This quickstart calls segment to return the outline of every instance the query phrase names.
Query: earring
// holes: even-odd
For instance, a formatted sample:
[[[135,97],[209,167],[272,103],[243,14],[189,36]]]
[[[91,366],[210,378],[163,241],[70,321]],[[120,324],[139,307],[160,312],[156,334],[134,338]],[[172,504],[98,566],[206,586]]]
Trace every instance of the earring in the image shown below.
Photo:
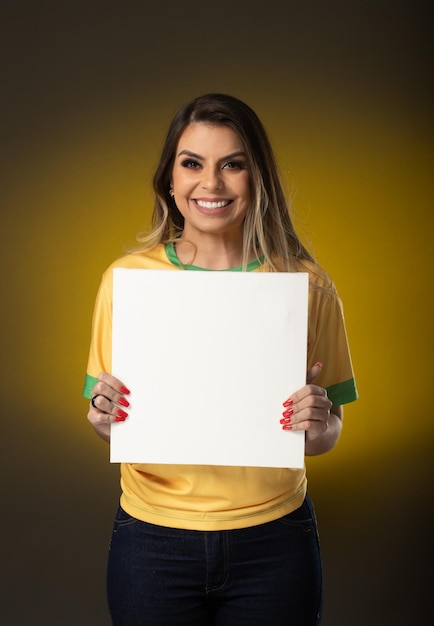
[[[174,191],[172,187],[171,187],[169,191],[169,195],[173,198],[175,194],[174,195]]]

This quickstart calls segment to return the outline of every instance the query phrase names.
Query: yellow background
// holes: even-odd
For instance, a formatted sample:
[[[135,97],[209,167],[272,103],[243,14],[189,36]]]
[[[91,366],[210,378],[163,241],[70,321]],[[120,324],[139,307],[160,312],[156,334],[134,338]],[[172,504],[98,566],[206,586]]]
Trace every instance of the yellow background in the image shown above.
[[[108,625],[104,601],[105,554],[118,493],[118,469],[108,463],[108,450],[86,423],[87,402],[81,398],[94,298],[103,269],[135,241],[135,234],[148,226],[151,206],[150,181],[168,122],[178,106],[205,91],[225,91],[243,99],[256,110],[270,133],[293,204],[294,218],[303,239],[333,277],[342,296],[360,399],[345,409],[344,431],[338,447],[328,455],[308,460],[310,487],[316,505],[323,547],[326,594],[323,625],[344,626],[425,623],[424,578],[418,574],[426,554],[425,537],[430,525],[433,420],[431,370],[433,338],[432,243],[433,157],[430,32],[426,2],[268,2],[260,9],[242,2],[207,5],[169,2],[153,7],[144,2],[3,2],[1,153],[2,277],[1,336],[3,525],[7,543],[3,584],[5,624]]]

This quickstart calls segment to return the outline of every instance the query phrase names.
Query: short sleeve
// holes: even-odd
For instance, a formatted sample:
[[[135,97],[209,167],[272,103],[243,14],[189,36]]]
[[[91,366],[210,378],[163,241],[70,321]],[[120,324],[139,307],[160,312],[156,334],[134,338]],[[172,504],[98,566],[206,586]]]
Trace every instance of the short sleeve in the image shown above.
[[[83,392],[83,395],[89,399],[92,395],[92,391],[100,372],[111,372],[112,354],[112,284],[111,272],[105,272],[97,294],[93,315],[90,348]]]
[[[320,375],[314,382],[325,388],[331,401],[335,406],[351,402],[357,399],[358,395],[349,348],[342,303],[334,285],[330,280],[329,285],[321,285],[313,284],[310,289],[309,304],[308,337],[308,370],[317,362],[322,362],[323,366]]]

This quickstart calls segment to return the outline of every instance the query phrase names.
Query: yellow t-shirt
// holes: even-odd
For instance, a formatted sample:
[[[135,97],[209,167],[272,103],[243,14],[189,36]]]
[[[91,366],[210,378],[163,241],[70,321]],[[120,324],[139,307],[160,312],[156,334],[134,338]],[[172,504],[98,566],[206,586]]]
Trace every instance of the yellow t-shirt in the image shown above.
[[[127,513],[141,520],[154,524],[177,528],[197,530],[220,530],[242,528],[271,521],[291,512],[300,506],[305,496],[307,484],[305,468],[300,469],[195,465],[162,465],[121,463],[121,505]],[[308,368],[318,361],[325,363],[315,384],[325,387],[334,405],[345,404],[358,398],[348,346],[341,302],[328,275],[307,262],[306,269],[309,273]],[[183,266],[178,259],[173,244],[160,245],[148,252],[129,254],[117,260],[104,272],[95,305],[89,359],[83,395],[89,399],[99,374],[104,371],[111,372],[112,290],[114,268],[177,270],[202,270],[195,266]],[[257,259],[248,264],[247,271],[267,271],[266,266]],[[240,267],[227,271],[241,271]]]

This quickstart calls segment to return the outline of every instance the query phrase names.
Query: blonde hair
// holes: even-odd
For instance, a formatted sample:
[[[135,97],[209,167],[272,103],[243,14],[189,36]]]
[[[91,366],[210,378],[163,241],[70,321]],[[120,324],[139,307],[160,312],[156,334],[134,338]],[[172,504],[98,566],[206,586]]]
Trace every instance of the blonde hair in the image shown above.
[[[226,126],[234,130],[242,141],[246,155],[246,162],[250,177],[252,205],[245,218],[243,230],[243,253],[242,264],[245,269],[252,251],[257,258],[263,257],[270,271],[299,271],[303,269],[304,261],[315,263],[314,259],[301,242],[295,230],[289,211],[272,148],[264,127],[255,112],[246,104],[233,96],[217,93],[209,93],[194,99],[178,110],[169,126],[159,163],[153,179],[155,198],[151,232],[137,238],[142,245],[138,251],[148,250],[159,244],[174,241],[183,232],[184,220],[169,192],[171,178],[177,146],[182,134],[189,124],[198,123]]]

